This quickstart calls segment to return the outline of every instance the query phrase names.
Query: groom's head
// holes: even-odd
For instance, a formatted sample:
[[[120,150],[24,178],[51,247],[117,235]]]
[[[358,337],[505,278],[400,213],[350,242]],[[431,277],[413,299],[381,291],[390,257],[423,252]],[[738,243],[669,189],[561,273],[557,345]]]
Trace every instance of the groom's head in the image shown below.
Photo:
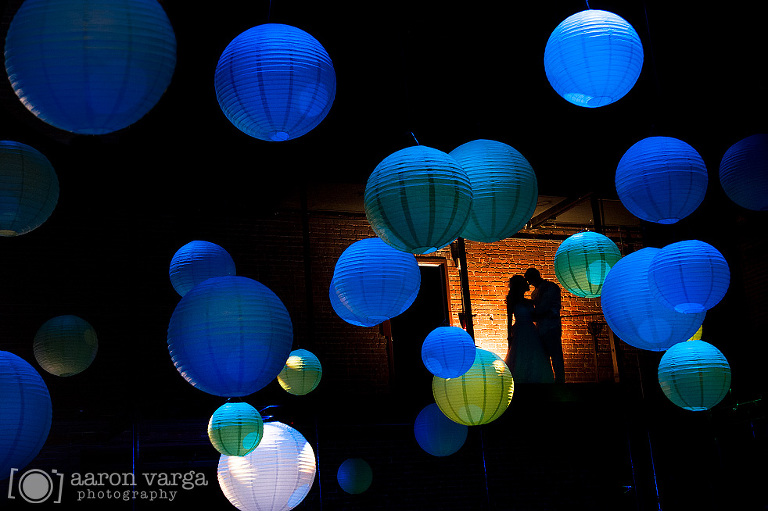
[[[529,284],[535,287],[539,285],[543,280],[541,276],[539,271],[535,268],[530,268],[526,270],[524,276]]]

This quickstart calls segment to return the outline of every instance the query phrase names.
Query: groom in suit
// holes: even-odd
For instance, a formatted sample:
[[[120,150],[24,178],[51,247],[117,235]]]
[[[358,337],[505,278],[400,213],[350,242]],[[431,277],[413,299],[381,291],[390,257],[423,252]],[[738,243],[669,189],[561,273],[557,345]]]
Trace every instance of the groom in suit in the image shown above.
[[[561,303],[561,289],[556,283],[543,279],[536,268],[529,268],[525,273],[525,280],[534,287],[531,296],[534,306],[534,313],[533,318],[538,327],[540,338],[551,360],[555,376],[555,383],[565,383],[564,364],[562,345],[562,328],[560,315]]]

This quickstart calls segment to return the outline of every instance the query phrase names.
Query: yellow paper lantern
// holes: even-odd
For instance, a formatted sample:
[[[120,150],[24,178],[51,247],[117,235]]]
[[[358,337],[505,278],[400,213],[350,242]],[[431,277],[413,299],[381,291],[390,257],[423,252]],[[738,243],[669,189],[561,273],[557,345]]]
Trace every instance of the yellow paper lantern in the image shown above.
[[[322,367],[320,361],[314,354],[307,350],[302,349],[298,349],[291,352],[284,367],[277,376],[278,382],[283,389],[289,393],[295,395],[306,395],[317,387],[320,381],[322,374]]]
[[[442,378],[435,375],[432,386],[433,395],[440,410],[449,418],[455,422],[469,426],[486,424],[500,417],[510,404],[514,390],[514,383],[511,372],[505,362],[495,353],[479,348],[476,351],[475,361],[469,370],[458,378]]]

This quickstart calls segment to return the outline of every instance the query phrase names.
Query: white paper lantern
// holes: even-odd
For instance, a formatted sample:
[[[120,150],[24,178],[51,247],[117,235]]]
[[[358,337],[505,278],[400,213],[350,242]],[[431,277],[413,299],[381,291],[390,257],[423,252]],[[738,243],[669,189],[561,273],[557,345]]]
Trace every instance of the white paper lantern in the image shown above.
[[[314,451],[305,438],[296,429],[279,422],[269,422],[264,424],[263,438],[255,450],[244,456],[221,456],[219,461],[217,475],[220,487],[227,498],[234,506],[242,511],[286,511],[292,509],[301,503],[311,489],[316,474],[316,463]]]

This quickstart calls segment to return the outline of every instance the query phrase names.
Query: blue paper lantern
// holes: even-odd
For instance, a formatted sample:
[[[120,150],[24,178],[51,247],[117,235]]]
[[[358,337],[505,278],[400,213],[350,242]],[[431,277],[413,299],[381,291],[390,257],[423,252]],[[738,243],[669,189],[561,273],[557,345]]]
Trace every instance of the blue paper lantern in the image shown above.
[[[719,177],[722,188],[728,197],[737,204],[747,209],[758,211],[768,211],[768,134],[756,134],[741,140],[730,147],[723,156],[719,169]]]
[[[600,296],[604,280],[612,266],[621,258],[620,250],[613,241],[599,233],[586,231],[570,236],[560,244],[554,258],[555,273],[558,280],[562,286],[575,296],[593,298]]]
[[[0,350],[0,480],[8,478],[12,468],[21,470],[35,458],[47,439],[51,425],[52,409],[50,394],[44,381],[35,369],[29,363],[11,353]]]
[[[362,493],[368,489],[372,483],[373,474],[370,466],[366,460],[359,458],[347,458],[339,467],[337,473],[337,480],[341,488],[346,492],[353,495]]]
[[[219,59],[215,74],[215,91],[221,109],[233,125],[249,136],[267,141],[283,141],[300,137],[315,128],[326,116],[331,108],[336,92],[336,76],[330,57],[323,47],[313,36],[298,28],[286,25],[269,23],[254,27],[242,33],[229,43]]]
[[[236,271],[235,264],[230,254],[224,249],[218,245],[207,241],[196,240],[183,245],[174,255],[170,264],[169,275],[171,283],[178,294],[183,296],[196,285],[212,277],[229,276],[235,275]]]
[[[5,65],[12,87],[24,105],[39,119],[62,130],[83,134],[105,134],[124,128],[136,122],[154,107],[170,83],[176,64],[176,40],[168,17],[157,0],[25,0],[10,23],[5,48]]]
[[[590,9],[571,15],[558,25],[550,36],[545,48],[544,63],[546,75],[553,89],[561,96],[574,105],[591,108],[607,105],[624,97],[634,86],[641,72],[644,56],[642,44],[636,31],[626,20],[613,13],[595,9]]]
[[[459,377],[468,371],[474,362],[476,353],[476,347],[473,339],[466,331],[459,327],[448,326],[444,327],[438,327],[429,333],[422,345],[421,354],[422,360],[425,366],[433,375],[445,378],[452,378]]]
[[[707,311],[716,305],[725,295],[730,283],[730,270],[725,258],[716,248],[705,242],[697,240],[687,240],[670,244],[661,249],[654,257],[649,267],[650,286],[654,296],[660,303],[679,312],[688,313],[697,313]]]
[[[431,253],[449,244],[461,234],[468,220],[472,205],[472,187],[467,173],[453,157],[441,151],[423,146],[413,146],[395,152],[380,162],[368,179],[364,196],[364,204],[367,218],[376,235],[396,249],[417,254]]]
[[[333,309],[338,316],[346,322],[356,326],[369,327],[374,326],[380,323],[380,321],[362,317],[356,315],[345,305],[340,300],[336,286],[335,280],[332,279],[329,289],[329,298]]]
[[[243,402],[228,402],[219,407],[210,418],[207,431],[209,439],[214,448],[221,454],[229,456],[244,456],[254,450],[262,439],[264,428],[263,418],[259,412],[250,404]]]
[[[179,301],[170,319],[167,341],[170,354],[176,368],[191,385],[210,394],[230,397],[245,396],[257,391],[275,379],[290,354],[293,338],[292,324],[288,311],[278,297],[263,284],[245,277],[229,276],[209,278],[196,286]]]
[[[417,261],[413,254],[394,249],[378,238],[369,238],[358,241],[347,247],[336,262],[332,280],[340,303],[365,325],[371,322],[378,324],[399,315],[410,307],[418,294],[421,281],[421,276]]]
[[[62,315],[49,319],[38,329],[33,342],[33,349],[35,358],[42,368],[49,373],[62,377],[66,377],[78,374],[88,368],[96,357],[98,346],[98,340],[94,328],[86,321],[79,317],[72,315]]]
[[[459,450],[465,443],[468,433],[468,426],[454,422],[445,416],[436,403],[432,403],[421,410],[414,423],[414,434],[418,444],[426,453],[439,457],[451,455]]]
[[[538,196],[537,179],[532,167],[522,154],[512,147],[504,143],[488,140],[476,140],[461,145],[449,153],[469,175],[473,193],[473,201],[469,219],[461,234],[466,239],[482,242],[495,242],[509,237],[521,230],[531,218],[536,207]]]
[[[616,189],[621,202],[631,213],[642,220],[662,224],[672,224],[691,214],[701,203],[705,197],[708,181],[707,169],[703,160],[697,151],[687,143],[674,138],[657,136],[646,138],[634,144],[622,157],[617,168],[615,178]]]
[[[663,305],[656,300],[651,289],[649,279],[649,268],[654,257],[661,249],[648,247],[625,256],[612,267],[604,281],[601,296],[601,305],[606,322],[616,335],[626,343],[641,349],[653,351],[664,351],[676,343],[685,341],[695,334],[705,318],[705,312],[687,314],[678,312]]]
[[[55,208],[59,195],[59,184],[57,176],[51,164],[43,154],[28,145],[12,141],[0,141],[0,236],[10,237],[27,233],[42,225],[50,216]]]
[[[661,358],[658,369],[658,378],[662,391],[668,399],[681,408],[692,411],[702,411],[710,409],[721,401],[730,390],[731,376],[731,369],[725,356],[714,346],[702,340],[692,340],[676,344],[668,349]]]

